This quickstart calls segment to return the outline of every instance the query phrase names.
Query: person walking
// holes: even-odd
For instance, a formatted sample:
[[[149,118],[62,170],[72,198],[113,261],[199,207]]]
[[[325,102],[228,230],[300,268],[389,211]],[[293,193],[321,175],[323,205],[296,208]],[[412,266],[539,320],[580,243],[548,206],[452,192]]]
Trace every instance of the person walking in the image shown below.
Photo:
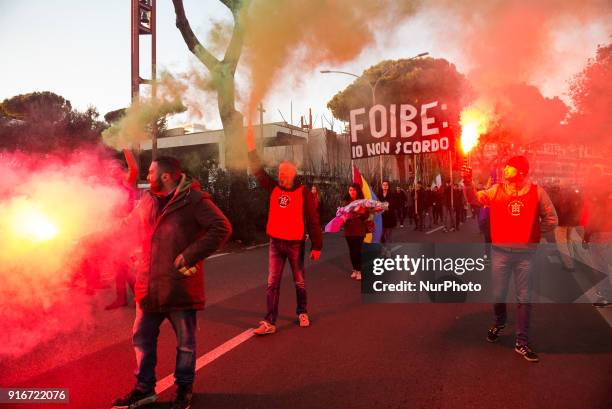
[[[403,228],[407,210],[406,211],[408,199],[407,193],[398,185],[396,188],[396,202],[397,200],[396,216],[401,228]]]
[[[344,228],[344,236],[348,246],[350,258],[352,266],[352,272],[350,277],[358,281],[362,280],[362,259],[361,255],[363,242],[367,232],[366,220],[367,222],[369,215],[365,208],[359,207],[354,210],[358,215],[358,217],[349,218],[345,223]],[[349,185],[348,191],[343,204],[345,206],[356,200],[363,199],[364,197],[361,187],[357,182]]]
[[[396,212],[395,212],[397,204],[394,193],[390,190],[388,181],[383,181],[378,196],[380,201],[389,203],[389,208],[382,213],[382,218],[383,226],[381,239],[382,251],[385,256],[390,257],[391,253],[390,245],[393,239],[393,230],[397,225]]]
[[[560,255],[563,269],[569,272],[574,271],[574,258],[576,254],[572,239],[572,233],[576,227],[580,224],[580,217],[582,213],[583,201],[579,190],[575,188],[566,188],[554,187],[551,192],[551,199],[558,214],[559,223],[554,232],[556,245]]]
[[[472,181],[472,173],[470,168],[464,167],[462,174],[465,186],[466,202],[477,205],[490,207],[491,238],[493,243],[492,256],[492,284],[495,303],[493,308],[495,320],[487,334],[487,341],[496,343],[506,324],[507,314],[506,301],[510,277],[514,277],[517,307],[517,324],[514,350],[529,362],[539,362],[539,357],[529,346],[530,338],[532,277],[534,268],[536,247],[540,241],[542,232],[553,231],[558,221],[554,206],[545,190],[528,180],[529,164],[525,156],[514,156],[508,160],[503,170],[504,178],[503,183],[497,184],[486,190],[477,192]]]
[[[612,305],[612,272],[610,268],[612,261],[612,190],[600,167],[593,167],[589,172],[588,181],[585,192],[585,210],[583,219],[584,227],[583,247],[590,251],[593,268],[604,274],[604,278],[595,286],[595,299],[592,306],[599,308],[604,308]]]
[[[444,226],[443,232],[451,232],[455,231],[455,213],[453,205],[453,189],[450,182],[446,182],[445,186],[443,188],[442,193],[444,212]]]
[[[175,158],[160,156],[151,163],[147,177],[150,187],[128,219],[126,225],[138,229],[142,242],[142,257],[137,266],[135,289],[136,315],[133,327],[133,343],[137,361],[136,384],[131,392],[115,401],[114,408],[118,409],[133,408],[154,402],[157,398],[155,391],[156,381],[157,341],[161,324],[166,320],[170,322],[177,338],[177,352],[174,376],[177,387],[172,409],[186,409],[190,407],[195,373],[196,349],[196,312],[203,309],[205,303],[203,261],[221,247],[229,239],[232,230],[229,221],[213,202],[208,194],[194,189],[194,181],[182,173],[180,164]]]
[[[314,198],[310,190],[295,180],[298,168],[292,162],[282,161],[278,167],[278,182],[265,171],[257,154],[252,126],[249,122],[246,134],[246,141],[251,169],[261,187],[270,193],[268,217],[266,232],[270,238],[269,251],[269,266],[267,292],[267,311],[265,317],[254,331],[255,335],[268,335],[276,332],[281,279],[285,264],[288,261],[292,271],[296,290],[296,312],[300,327],[308,327],[310,323],[307,308],[307,296],[304,265],[305,235],[307,230],[312,245],[310,258],[315,261],[319,259],[322,247],[322,232]]]
[[[425,202],[425,191],[422,186],[422,183],[419,181],[417,184],[415,191],[415,217],[416,225],[414,231],[424,231]]]
[[[442,214],[442,197],[438,186],[434,186],[432,190],[432,206],[433,222],[435,226],[441,223],[443,219]]]

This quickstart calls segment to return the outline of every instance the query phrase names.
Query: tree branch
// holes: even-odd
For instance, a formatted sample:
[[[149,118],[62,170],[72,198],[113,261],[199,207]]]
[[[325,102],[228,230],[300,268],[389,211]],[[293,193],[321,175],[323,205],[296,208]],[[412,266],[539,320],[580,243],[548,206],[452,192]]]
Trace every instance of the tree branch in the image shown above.
[[[226,6],[234,15],[237,13],[240,8],[241,2],[240,0],[220,0],[220,2]]]
[[[194,33],[191,28],[188,20],[185,14],[184,6],[182,0],[172,0],[174,6],[176,17],[176,26],[182,34],[183,38],[189,49],[211,72],[215,70],[219,63],[219,60],[212,55],[205,47],[203,47]]]
[[[231,39],[225,53],[223,61],[227,64],[232,73],[235,73],[237,65],[241,55],[244,41],[244,19],[248,9],[251,0],[236,1],[228,0],[219,0],[224,4],[232,11],[234,18],[234,26]],[[232,7],[227,4],[230,3]]]

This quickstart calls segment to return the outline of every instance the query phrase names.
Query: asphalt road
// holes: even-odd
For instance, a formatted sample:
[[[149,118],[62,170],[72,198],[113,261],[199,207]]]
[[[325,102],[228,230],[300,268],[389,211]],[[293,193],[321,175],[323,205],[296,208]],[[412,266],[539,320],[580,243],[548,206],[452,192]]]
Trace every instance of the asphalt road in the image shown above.
[[[514,352],[511,330],[496,345],[485,342],[486,331],[492,319],[490,305],[479,304],[361,304],[359,284],[349,278],[350,270],[346,244],[340,235],[326,235],[323,254],[319,263],[307,262],[307,282],[311,328],[299,328],[295,315],[295,292],[287,269],[283,280],[278,333],[264,337],[250,337],[245,331],[254,326],[264,316],[267,267],[267,246],[220,256],[206,262],[207,308],[198,318],[198,357],[207,354],[208,363],[196,373],[194,408],[580,408],[612,408],[612,329],[601,312],[586,304],[558,305],[535,305],[533,313],[533,346],[542,360],[536,364],[527,363]],[[86,408],[109,408],[113,400],[132,388],[135,362],[130,337],[134,309],[128,308],[107,312],[101,307],[112,298],[112,290],[103,290],[92,299],[93,317],[86,327],[42,345],[28,355],[0,362],[0,387],[61,387],[69,389],[71,403],[29,407]],[[444,234],[439,231],[426,235],[406,227],[396,231],[396,240],[410,242],[427,241],[462,242],[479,240],[472,220],[460,232]],[[157,379],[170,375],[174,369],[175,347],[174,334],[166,322],[159,339]],[[151,407],[166,408],[174,390],[170,387],[159,395],[163,402]],[[243,342],[233,347],[226,342],[241,334]],[[509,309],[511,326],[514,311]]]

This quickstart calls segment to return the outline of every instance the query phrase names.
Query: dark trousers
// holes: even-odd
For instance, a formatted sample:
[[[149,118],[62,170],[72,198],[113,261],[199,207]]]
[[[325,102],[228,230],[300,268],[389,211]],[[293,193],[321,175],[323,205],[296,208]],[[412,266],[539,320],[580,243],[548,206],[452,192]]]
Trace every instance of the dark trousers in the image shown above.
[[[416,218],[414,206],[409,206],[407,211],[408,213],[409,222],[412,223],[416,224]]]
[[[122,264],[117,267],[116,275],[115,277],[116,289],[117,301],[124,303],[128,302],[127,301],[127,292],[128,286],[134,292],[135,277],[130,268],[127,264]]]
[[[405,218],[406,214],[406,210],[405,207],[401,206],[396,209],[395,210],[396,217],[400,225],[403,225],[404,223]]]
[[[157,361],[157,342],[160,326],[165,319],[169,320],[177,338],[177,350],[174,376],[176,385],[192,385],[195,377],[196,323],[196,310],[179,310],[162,313],[143,311],[137,304],[136,311],[136,316],[133,327],[133,343],[136,355],[137,367],[135,372],[137,390],[146,391],[154,389],[156,384],[155,369]]]
[[[425,214],[424,211],[419,209],[415,216],[415,226],[416,224],[415,230],[424,230],[424,218]]]
[[[358,271],[362,271],[362,259],[361,254],[362,244],[365,236],[345,236],[346,241],[348,245],[350,257],[351,262],[353,270]]]
[[[494,307],[495,325],[505,325],[507,317],[506,305],[506,301],[510,278],[513,275],[516,295],[517,311],[516,334],[516,344],[527,345],[529,341],[529,332],[531,309],[532,272],[535,253],[531,251],[519,252],[505,251],[493,246],[492,257],[492,285],[495,302]]]
[[[455,220],[454,218],[455,224],[455,229],[458,230],[459,230],[460,222],[464,222],[465,220],[463,219],[464,211],[463,207],[456,207],[455,210]]]
[[[438,204],[434,205],[433,205],[432,209],[433,217],[433,223],[436,224],[440,223],[442,219],[442,210],[441,205],[436,205]]]
[[[267,292],[267,313],[264,320],[275,325],[278,314],[278,308],[280,293],[280,288],[282,275],[286,261],[288,261],[291,268],[296,289],[296,295],[297,303],[296,314],[307,313],[307,294],[305,286],[304,271],[304,241],[289,241],[275,238],[271,238],[269,248],[269,270]]]

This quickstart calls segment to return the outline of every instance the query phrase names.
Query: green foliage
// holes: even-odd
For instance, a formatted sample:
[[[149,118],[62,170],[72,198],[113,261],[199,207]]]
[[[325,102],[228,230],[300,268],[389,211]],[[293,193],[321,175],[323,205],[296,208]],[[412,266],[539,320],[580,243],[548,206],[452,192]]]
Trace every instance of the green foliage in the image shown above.
[[[612,110],[612,44],[598,46],[596,57],[590,60],[584,70],[575,77],[570,85],[570,94],[574,107],[569,120],[573,136],[585,143],[610,148],[610,130],[612,122],[609,115]]]
[[[532,85],[522,83],[518,84],[510,84],[493,91],[497,94],[495,99],[496,103],[493,109],[493,120],[488,133],[480,138],[482,142],[492,142],[506,144],[520,144],[526,146],[531,144],[558,141],[562,132],[561,123],[567,114],[568,108],[558,97],[548,98],[543,96],[538,88]]]
[[[51,92],[36,92],[27,94],[19,95],[4,100],[0,105],[0,148],[10,150],[18,150],[42,152],[70,149],[91,145],[96,145],[101,142],[100,134],[107,125],[99,119],[99,115],[95,108],[90,107],[86,111],[82,112],[73,109],[69,101],[58,95]]]
[[[358,78],[344,90],[338,93],[329,101],[327,106],[331,110],[335,117],[345,121],[349,121],[349,114],[351,109],[362,107],[368,107],[372,105],[372,87],[376,86],[376,102],[384,105],[395,104],[411,104],[417,106],[421,104],[435,100],[443,101],[452,109],[459,110],[462,97],[468,92],[467,82],[463,74],[459,73],[454,65],[444,59],[424,58],[416,59],[387,60],[369,68]],[[458,113],[450,111],[451,115]]]
[[[230,173],[216,167],[212,161],[203,162],[196,158],[185,157],[182,161],[185,171],[200,182],[203,190],[211,194],[214,201],[229,219],[233,228],[233,239],[248,245],[262,239],[265,235],[269,203],[269,194],[258,185],[254,177],[241,175],[234,176]],[[342,205],[343,199],[347,192],[349,181],[339,181],[317,182],[321,204],[321,225],[325,224],[335,216],[337,207]],[[313,179],[309,177],[301,181],[310,189]],[[276,177],[275,172],[271,171],[271,176]]]
[[[215,167],[212,161],[203,162],[195,158],[185,157],[182,162],[186,172],[197,179],[201,184],[203,190],[211,194],[216,205],[221,209],[231,222],[233,229],[232,239],[247,244],[251,244],[264,235],[267,221],[268,201],[269,197],[267,192],[260,188],[252,176],[240,175],[234,175],[222,169]]]

